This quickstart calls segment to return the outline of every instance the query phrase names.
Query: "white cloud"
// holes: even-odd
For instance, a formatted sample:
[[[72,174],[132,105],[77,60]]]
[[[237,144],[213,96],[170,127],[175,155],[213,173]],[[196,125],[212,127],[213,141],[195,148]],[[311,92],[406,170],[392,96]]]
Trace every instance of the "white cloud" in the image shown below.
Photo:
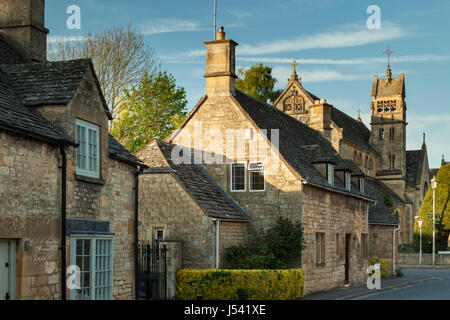
[[[246,11],[238,10],[227,10],[228,13],[234,16],[238,19],[254,18],[254,14],[250,12]]]
[[[309,82],[313,82],[334,81],[338,80],[343,81],[350,81],[359,80],[367,78],[367,75],[351,74],[344,74],[337,71],[324,69],[322,70],[317,70],[305,71],[307,70],[302,71],[301,76],[302,80]],[[277,79],[279,83],[284,83],[290,76],[292,72],[292,68],[288,67],[274,67],[272,70],[272,75]]]
[[[253,45],[243,45],[237,48],[238,55],[258,55],[271,54],[283,52],[295,52],[309,49],[322,48],[336,48],[351,47],[401,38],[407,36],[407,32],[401,28],[392,24],[385,22],[381,30],[370,30],[364,25],[354,24],[350,24],[342,26],[338,26],[332,31],[294,37],[289,39],[277,40],[269,42],[265,42]]]
[[[360,57],[362,58],[342,59],[304,59],[300,58],[295,60],[301,65],[313,64],[332,65],[350,65],[363,64],[382,63],[386,63],[386,58],[380,57]],[[410,62],[427,62],[450,61],[450,55],[421,54],[423,55],[407,55],[395,57],[391,57],[391,63]],[[293,59],[289,58],[263,57],[240,57],[239,60],[242,61],[265,63],[284,64],[288,64],[292,63]]]
[[[68,42],[76,42],[83,41],[88,38],[81,36],[49,36],[47,39],[47,43],[52,44],[52,43],[56,43],[61,41]]]
[[[181,20],[177,18],[160,18],[158,19],[153,19],[148,21],[144,24],[140,28],[143,34],[146,35],[165,33],[175,32],[198,31],[205,30],[200,28],[196,22],[187,20]]]

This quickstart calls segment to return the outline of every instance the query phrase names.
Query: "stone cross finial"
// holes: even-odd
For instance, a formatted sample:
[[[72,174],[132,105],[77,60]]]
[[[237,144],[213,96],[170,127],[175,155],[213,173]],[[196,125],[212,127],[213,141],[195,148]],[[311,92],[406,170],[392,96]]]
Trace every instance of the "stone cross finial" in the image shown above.
[[[388,47],[387,50],[382,53],[386,54],[388,57],[388,61],[386,73],[386,76],[389,82],[390,81],[392,80],[392,75],[390,62],[390,58],[393,53],[395,53],[395,52],[390,50],[390,46],[388,43]]]
[[[291,79],[293,79],[298,80],[298,76],[296,70],[296,65],[300,64],[295,60],[292,60],[294,61],[290,64],[293,66],[293,71],[291,75]]]

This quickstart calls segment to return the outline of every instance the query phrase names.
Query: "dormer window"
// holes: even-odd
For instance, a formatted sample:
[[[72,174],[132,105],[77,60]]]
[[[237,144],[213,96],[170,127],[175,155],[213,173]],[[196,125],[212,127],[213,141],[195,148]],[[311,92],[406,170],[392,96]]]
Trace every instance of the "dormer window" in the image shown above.
[[[99,135],[99,127],[90,123],[76,119],[76,141],[79,145],[76,151],[76,172],[77,174],[94,178],[100,178],[100,158]]]
[[[365,192],[364,178],[363,177],[359,177],[359,192],[362,194],[366,193]]]
[[[345,172],[345,186],[346,190],[351,191],[351,174],[349,172]]]
[[[327,163],[327,180],[330,185],[334,186],[334,165],[329,163],[328,165]]]

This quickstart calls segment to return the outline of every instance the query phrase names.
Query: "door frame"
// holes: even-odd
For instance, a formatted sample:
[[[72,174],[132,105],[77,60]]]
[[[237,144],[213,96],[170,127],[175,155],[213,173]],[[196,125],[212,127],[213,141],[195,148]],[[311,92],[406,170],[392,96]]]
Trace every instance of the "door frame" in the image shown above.
[[[16,299],[16,240],[14,239],[4,239],[0,238],[0,242],[6,242],[8,245],[8,256],[9,264],[8,269],[9,291],[8,289],[10,296],[11,301]]]
[[[345,236],[345,278],[344,282],[345,284],[349,284],[350,282],[350,262],[351,242],[352,233],[347,233]]]

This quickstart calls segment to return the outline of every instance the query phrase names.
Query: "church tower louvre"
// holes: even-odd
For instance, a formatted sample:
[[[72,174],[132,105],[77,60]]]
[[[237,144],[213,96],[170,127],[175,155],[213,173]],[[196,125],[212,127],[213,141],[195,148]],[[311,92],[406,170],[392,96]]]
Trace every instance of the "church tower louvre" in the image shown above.
[[[406,175],[406,121],[405,81],[403,72],[398,78],[393,78],[390,64],[388,60],[385,79],[374,76],[373,81],[371,111],[371,141],[380,155],[376,175],[380,179],[393,189],[402,197],[400,190],[404,190],[404,178]],[[388,56],[393,52],[388,49]]]

